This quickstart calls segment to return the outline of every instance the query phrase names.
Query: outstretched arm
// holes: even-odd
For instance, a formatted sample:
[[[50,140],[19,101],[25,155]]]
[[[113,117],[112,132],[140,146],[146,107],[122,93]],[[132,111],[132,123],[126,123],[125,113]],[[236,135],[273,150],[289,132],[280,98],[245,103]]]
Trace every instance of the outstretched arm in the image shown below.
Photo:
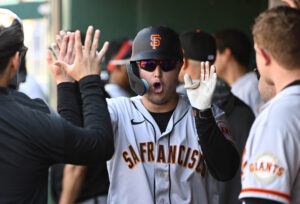
[[[60,66],[54,65],[49,51],[48,54],[48,61],[53,75],[58,85],[58,111],[62,117],[76,125],[82,126],[81,103],[80,95],[78,89],[77,84],[73,82],[75,81],[71,76],[67,74],[65,70]],[[85,178],[85,174],[87,170],[86,166],[69,165],[65,165],[64,172],[63,171],[62,191],[60,201],[59,203],[74,203],[79,194],[81,188]],[[73,64],[75,59],[74,44],[74,39],[75,35],[72,33],[66,34],[61,32],[57,37],[57,43],[52,44],[52,49],[56,55],[57,59],[64,62],[69,65]],[[93,29],[89,28],[88,35],[92,35],[92,30]],[[91,41],[91,37],[87,39]]]
[[[201,78],[197,83],[193,83],[189,75],[187,73],[184,77],[185,83],[185,87],[187,90],[187,94],[194,111],[195,121],[200,144],[203,152],[206,163],[210,172],[216,179],[224,181],[233,178],[238,168],[240,158],[237,151],[232,143],[227,139],[225,137],[216,122],[211,109],[212,97],[215,89],[217,77],[215,72],[215,68],[212,64],[210,67],[208,62],[201,62]],[[206,67],[206,70],[203,68]]]

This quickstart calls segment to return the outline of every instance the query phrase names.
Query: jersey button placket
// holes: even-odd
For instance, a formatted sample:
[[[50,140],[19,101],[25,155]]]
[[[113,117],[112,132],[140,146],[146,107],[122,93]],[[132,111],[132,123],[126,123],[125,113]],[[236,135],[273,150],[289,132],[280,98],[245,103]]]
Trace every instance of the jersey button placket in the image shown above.
[[[159,138],[156,145],[157,145],[157,149],[156,154],[157,152],[156,159],[155,172],[156,174],[155,179],[156,189],[155,187],[156,193],[156,199],[157,203],[164,203],[164,204],[168,203],[169,197],[169,164],[168,164],[166,159],[166,155],[163,155],[164,159],[157,159],[163,157],[162,156],[162,155],[167,153],[168,151],[168,141],[166,137],[164,138]],[[161,146],[161,151],[160,153],[158,149],[159,145]],[[162,145],[164,148],[164,153],[162,153]],[[158,154],[160,154],[160,157],[159,156]]]

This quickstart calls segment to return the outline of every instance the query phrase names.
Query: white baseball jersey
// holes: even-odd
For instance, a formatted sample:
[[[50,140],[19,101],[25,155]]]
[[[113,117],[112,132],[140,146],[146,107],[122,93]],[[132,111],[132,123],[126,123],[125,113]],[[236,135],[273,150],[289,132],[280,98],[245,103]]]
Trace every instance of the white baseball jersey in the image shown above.
[[[256,74],[253,72],[248,72],[241,77],[232,84],[231,88],[231,92],[240,99],[248,105],[250,106],[256,116],[257,116],[260,105],[264,103],[260,95],[258,88],[258,82]]]
[[[218,194],[216,181],[208,172],[199,143],[192,108],[186,96],[180,96],[178,104],[172,115],[165,132],[161,133],[159,128],[155,121],[143,105],[140,96],[129,98],[124,97],[111,99],[108,99],[108,106],[111,118],[114,134],[115,152],[112,158],[108,163],[108,169],[110,180],[110,186],[108,198],[108,203],[118,204],[121,203],[138,203],[147,204],[160,203],[199,204],[218,203]],[[224,117],[220,113],[217,118]]]
[[[300,85],[295,85],[284,89],[264,107],[264,109],[254,122],[249,135],[244,152],[242,162],[242,190],[239,199],[250,197],[268,199],[283,203],[300,204],[300,161],[299,157],[300,153]]]

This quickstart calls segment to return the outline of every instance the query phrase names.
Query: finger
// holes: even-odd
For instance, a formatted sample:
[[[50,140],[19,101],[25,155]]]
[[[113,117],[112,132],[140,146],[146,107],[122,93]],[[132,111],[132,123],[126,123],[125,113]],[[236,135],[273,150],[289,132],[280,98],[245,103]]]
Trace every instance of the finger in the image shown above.
[[[210,66],[208,61],[206,61],[205,64],[205,81],[209,80],[209,78]]]
[[[57,36],[56,34],[56,42],[59,48],[60,49],[63,37],[65,36],[65,31],[63,30],[61,30]]]
[[[204,68],[204,62],[201,62],[201,66],[200,70],[201,72],[200,77],[200,81],[204,81],[204,73],[205,75]]]
[[[211,65],[210,70],[210,80],[212,78],[215,72],[215,66],[213,65]]]
[[[60,35],[56,35],[55,40],[56,45],[57,43],[57,45],[59,49],[62,41],[62,37]]]
[[[52,54],[50,50],[47,50],[46,55],[46,59],[47,63],[51,69],[51,66],[53,62]]]
[[[100,62],[101,62],[103,57],[108,49],[109,45],[109,43],[107,40],[102,47],[102,48],[98,54],[97,56],[97,60]]]
[[[75,40],[75,36],[73,32],[71,35],[70,33],[68,46],[67,50],[66,61],[69,65],[70,64],[74,48]]]
[[[74,48],[72,54],[70,61],[72,65],[75,59],[76,53]]]
[[[62,29],[59,33],[59,35],[63,38],[65,35],[67,33],[63,30]]]
[[[91,26],[89,26],[86,33],[85,43],[84,44],[85,48],[84,50],[84,54],[89,55],[91,47],[91,43],[93,31],[93,27]]]
[[[95,32],[92,44],[92,46],[91,50],[92,56],[96,55],[96,54],[98,47],[99,40],[100,36],[100,31],[98,28]]]
[[[68,36],[65,36],[62,41],[61,48],[60,50],[58,59],[61,60],[63,60],[65,57],[67,49],[68,41]]]
[[[217,74],[215,73],[212,74],[211,83],[211,87],[212,91],[214,91],[216,87],[217,79]]]
[[[57,45],[57,43],[53,42],[51,45],[51,51],[52,51],[54,56],[55,56],[56,59],[58,59],[59,55],[59,49]]]
[[[80,32],[78,29],[75,33],[75,48],[76,58],[77,56],[80,61],[82,57],[82,45],[81,41]]]

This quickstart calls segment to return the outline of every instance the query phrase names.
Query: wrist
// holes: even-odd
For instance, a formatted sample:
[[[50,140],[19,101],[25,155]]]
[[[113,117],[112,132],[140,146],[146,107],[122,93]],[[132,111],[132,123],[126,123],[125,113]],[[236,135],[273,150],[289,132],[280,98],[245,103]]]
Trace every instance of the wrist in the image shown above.
[[[211,108],[203,109],[200,110],[196,108],[193,108],[194,116],[197,118],[204,119],[213,118],[213,114]]]

